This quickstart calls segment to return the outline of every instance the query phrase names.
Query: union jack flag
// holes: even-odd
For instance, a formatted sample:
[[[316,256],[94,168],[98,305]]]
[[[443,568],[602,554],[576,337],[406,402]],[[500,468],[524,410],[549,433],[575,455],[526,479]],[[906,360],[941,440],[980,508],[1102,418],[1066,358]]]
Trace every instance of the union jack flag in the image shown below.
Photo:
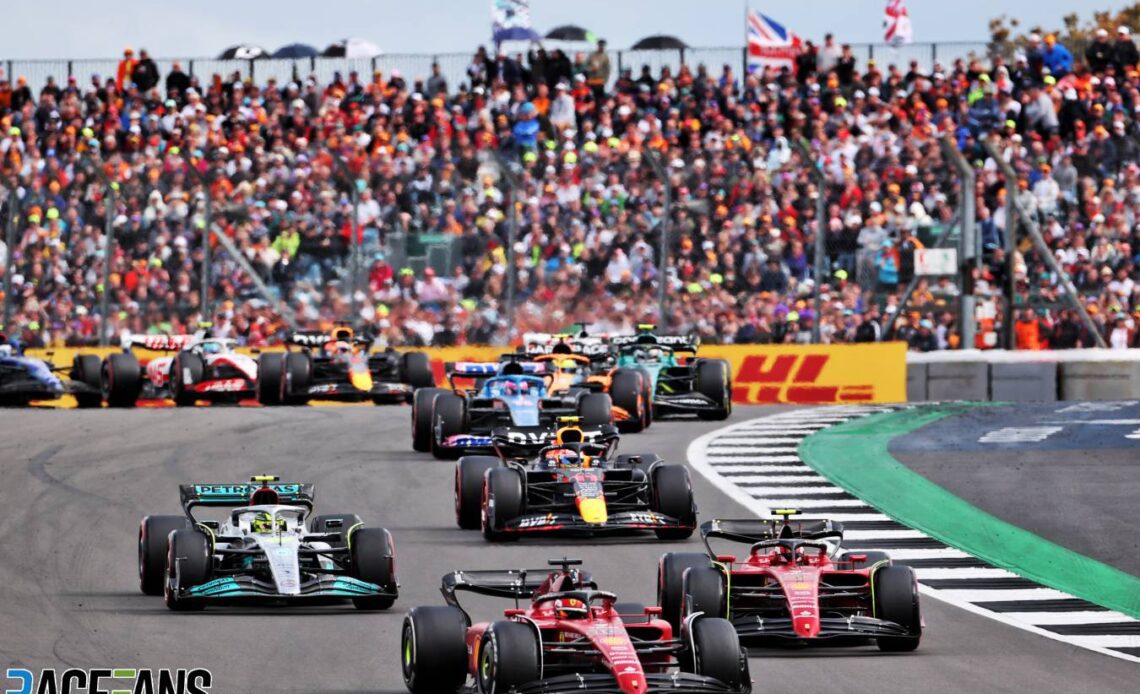
[[[784,26],[772,19],[750,8],[747,15],[748,71],[770,67],[777,70],[786,67],[793,70],[796,56],[800,54],[802,42],[799,36],[787,30]]]
[[[913,30],[904,0],[887,0],[885,9],[884,22],[885,35],[884,41],[893,47],[911,43],[913,39]]]

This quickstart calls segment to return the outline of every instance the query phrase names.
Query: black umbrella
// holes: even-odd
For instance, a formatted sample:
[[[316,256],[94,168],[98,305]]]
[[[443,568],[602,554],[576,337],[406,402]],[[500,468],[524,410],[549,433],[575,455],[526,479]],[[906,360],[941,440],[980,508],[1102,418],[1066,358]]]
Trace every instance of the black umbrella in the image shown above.
[[[298,43],[293,43],[279,48],[272,54],[272,58],[304,58],[318,56],[320,52],[314,47],[309,45]]]
[[[631,47],[635,50],[684,49],[688,47],[684,42],[674,36],[664,35],[651,35],[640,40]]]
[[[268,52],[259,46],[247,45],[239,45],[228,48],[219,55],[219,59],[224,60],[251,60],[261,58],[265,58],[269,56]]]
[[[577,42],[596,42],[597,38],[594,33],[576,25],[563,25],[550,30],[545,36],[546,39]]]

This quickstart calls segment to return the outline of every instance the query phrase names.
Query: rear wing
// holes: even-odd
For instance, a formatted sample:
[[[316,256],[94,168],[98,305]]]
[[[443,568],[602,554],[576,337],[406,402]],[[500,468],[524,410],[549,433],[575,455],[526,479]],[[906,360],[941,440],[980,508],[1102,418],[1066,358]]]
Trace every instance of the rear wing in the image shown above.
[[[153,351],[180,351],[188,348],[197,340],[196,335],[130,335],[123,338],[122,343],[123,350],[129,350],[135,347]]]
[[[311,483],[285,483],[275,482],[271,483],[251,482],[252,483],[194,484],[179,485],[181,506],[188,512],[195,507],[232,507],[248,505],[252,494],[259,489],[268,488],[277,493],[282,505],[300,505],[312,508],[315,496],[315,485]]]
[[[700,344],[700,338],[696,336],[676,335],[656,335],[649,332],[636,335],[617,336],[610,338],[610,344],[615,347],[623,347],[631,345],[640,345],[669,347],[675,351],[696,352]]]
[[[554,444],[557,433],[557,428],[566,425],[557,423],[553,426],[541,425],[535,427],[505,426],[495,427],[486,439],[486,445],[493,448],[502,459],[536,453],[543,448]],[[582,429],[582,442],[606,446],[618,440],[618,431],[615,425],[607,424],[596,427]]]
[[[486,378],[498,376],[503,362],[445,362],[444,367],[445,375],[478,378]],[[547,368],[545,364],[524,361],[515,358],[510,360],[516,362],[521,368],[522,374],[535,375],[546,374]],[[508,355],[512,357],[518,357],[523,355]]]
[[[611,350],[605,339],[596,336],[578,337],[563,335],[554,335],[542,333],[529,333],[523,336],[523,343],[520,349],[521,353],[532,356],[548,354],[575,354],[589,357],[594,360],[607,357],[611,354]]]
[[[709,540],[717,539],[750,544],[784,538],[791,538],[809,540],[820,540],[831,538],[841,541],[843,534],[843,524],[825,519],[813,520],[809,519],[801,520],[763,519],[749,518],[751,519],[715,519],[701,524],[700,529],[702,540],[711,555],[715,555],[709,544]]]
[[[518,569],[496,570],[459,571],[443,575],[441,590],[447,604],[459,607],[455,593],[463,591],[486,596],[518,600],[531,599],[549,573],[548,569]]]
[[[344,338],[333,334],[319,331],[299,331],[290,334],[287,341],[288,344],[303,347],[316,348],[320,348],[330,342],[334,342]],[[367,345],[371,344],[371,341],[361,336],[352,335],[351,340],[354,344]]]

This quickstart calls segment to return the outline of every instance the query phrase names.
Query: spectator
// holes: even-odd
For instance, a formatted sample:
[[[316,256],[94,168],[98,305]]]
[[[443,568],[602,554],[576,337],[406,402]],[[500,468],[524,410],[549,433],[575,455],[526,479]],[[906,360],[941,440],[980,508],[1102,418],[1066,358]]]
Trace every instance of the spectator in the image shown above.
[[[1119,26],[1117,30],[1117,37],[1113,47],[1114,62],[1117,74],[1124,75],[1130,68],[1135,69],[1140,61],[1140,54],[1131,35],[1131,29],[1126,26]]]
[[[116,73],[115,86],[117,92],[122,93],[132,80],[135,66],[137,62],[134,56],[134,52],[132,48],[128,47],[123,50],[123,58],[119,61]]]
[[[147,49],[140,49],[139,58],[131,70],[131,80],[136,86],[140,92],[145,93],[149,92],[159,83],[160,77],[157,66],[154,61],[150,58]]]
[[[1045,46],[1042,52],[1042,59],[1045,68],[1049,70],[1049,74],[1055,79],[1059,79],[1072,71],[1073,63],[1073,57],[1070,51],[1062,44],[1058,42],[1055,34],[1050,33],[1045,36]]]
[[[599,103],[603,100],[604,91],[610,77],[610,60],[606,48],[606,42],[603,38],[597,41],[596,50],[591,54],[587,63],[587,83],[593,92],[594,100]]]
[[[175,61],[172,66],[171,71],[166,78],[165,85],[168,99],[172,99],[178,102],[184,100],[191,84],[190,77],[183,72],[181,62]]]
[[[1115,65],[1115,53],[1113,45],[1109,42],[1107,29],[1101,28],[1096,31],[1094,41],[1087,46],[1085,54],[1086,63],[1093,73],[1102,73],[1111,65]]]

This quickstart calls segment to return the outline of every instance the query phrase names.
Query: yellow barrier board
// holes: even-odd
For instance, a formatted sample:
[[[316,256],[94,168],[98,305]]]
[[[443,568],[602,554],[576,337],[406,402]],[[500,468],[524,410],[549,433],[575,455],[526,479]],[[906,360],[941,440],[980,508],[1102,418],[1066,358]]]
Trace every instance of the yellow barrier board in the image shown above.
[[[733,376],[733,401],[740,404],[831,404],[904,402],[906,398],[906,344],[901,342],[846,345],[708,345],[700,347],[699,356],[726,359],[731,365]],[[444,383],[443,363],[457,361],[493,361],[510,348],[487,346],[427,348],[437,383]],[[70,365],[75,353],[96,354],[102,357],[120,348],[60,348],[52,350],[28,350],[29,355],[45,359],[57,365]]]

